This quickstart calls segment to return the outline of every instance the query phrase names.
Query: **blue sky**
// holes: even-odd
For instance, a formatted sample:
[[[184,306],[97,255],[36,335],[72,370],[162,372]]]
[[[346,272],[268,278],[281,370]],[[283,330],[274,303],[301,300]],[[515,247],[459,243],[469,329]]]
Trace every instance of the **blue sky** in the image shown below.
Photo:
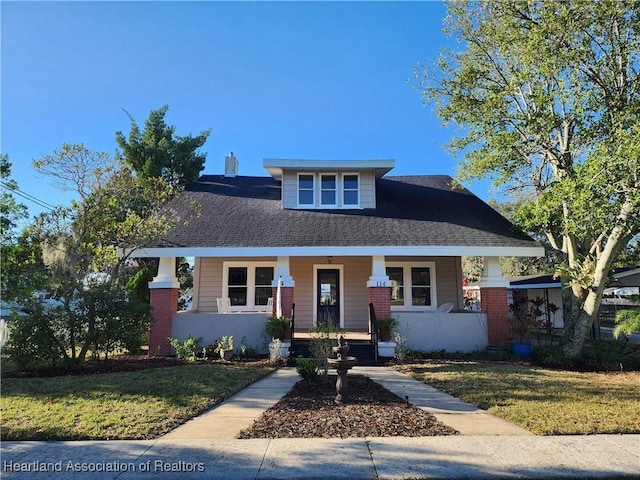
[[[177,135],[213,130],[203,150],[208,154],[204,174],[223,173],[225,155],[232,150],[239,160],[241,175],[263,175],[262,158],[361,159],[396,159],[394,174],[455,174],[456,161],[443,148],[454,132],[443,127],[430,106],[423,106],[418,93],[411,87],[412,68],[420,62],[432,62],[442,47],[453,43],[441,33],[445,9],[441,2],[1,2],[2,28],[2,83],[1,130],[2,152],[9,154],[20,189],[51,204],[68,204],[72,197],[53,188],[47,178],[38,178],[30,163],[66,143],[83,143],[91,150],[116,152],[115,131],[129,132],[127,110],[141,126],[150,111],[168,103],[167,123],[175,126]],[[488,199],[487,182],[470,186],[475,193]],[[28,203],[33,214],[41,209]]]

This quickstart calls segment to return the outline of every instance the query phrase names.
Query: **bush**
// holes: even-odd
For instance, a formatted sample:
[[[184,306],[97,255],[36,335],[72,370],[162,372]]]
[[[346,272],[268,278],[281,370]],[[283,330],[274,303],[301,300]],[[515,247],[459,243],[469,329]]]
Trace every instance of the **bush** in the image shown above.
[[[202,337],[197,338],[197,339],[189,335],[186,340],[182,342],[175,338],[170,338],[169,341],[170,345],[175,349],[177,357],[182,360],[193,362],[197,360],[197,355],[202,351],[201,345]]]
[[[246,337],[243,337],[241,341],[239,356],[242,359],[255,359],[259,357],[259,354],[257,348],[250,346],[246,344]]]
[[[340,330],[336,327],[325,323],[317,325],[317,326],[311,336],[310,352],[316,364],[326,378],[328,374],[329,366],[327,358],[332,356],[333,352],[332,348],[337,345],[337,334]]]
[[[296,372],[301,376],[303,380],[310,381],[316,381],[318,374],[318,367],[315,361],[311,359],[301,357],[297,359]]]
[[[265,332],[269,338],[284,340],[290,339],[291,335],[291,318],[284,316],[279,317],[275,315],[273,315],[268,318],[265,327]]]

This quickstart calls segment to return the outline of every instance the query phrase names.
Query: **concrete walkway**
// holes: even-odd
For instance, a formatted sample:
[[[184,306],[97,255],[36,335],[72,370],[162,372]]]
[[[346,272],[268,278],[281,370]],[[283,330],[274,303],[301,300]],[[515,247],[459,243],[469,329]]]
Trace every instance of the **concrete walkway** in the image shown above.
[[[367,375],[413,404],[434,414],[438,419],[460,431],[459,436],[326,439],[270,439],[240,440],[233,438],[292,387],[299,378],[292,368],[282,369],[233,396],[222,404],[157,440],[143,441],[9,442],[1,443],[0,476],[4,478],[55,479],[176,479],[392,479],[427,478],[605,478],[610,476],[640,478],[640,435],[553,436],[539,437],[461,401],[387,368],[377,367],[356,367],[353,372]]]

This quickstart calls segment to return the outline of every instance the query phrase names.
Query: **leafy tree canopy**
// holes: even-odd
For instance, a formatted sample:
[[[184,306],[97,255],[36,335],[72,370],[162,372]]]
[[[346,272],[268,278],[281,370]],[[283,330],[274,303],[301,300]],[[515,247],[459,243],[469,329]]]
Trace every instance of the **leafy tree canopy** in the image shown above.
[[[456,0],[449,2],[445,31],[461,42],[461,49],[443,51],[436,67],[416,68],[425,102],[434,102],[442,120],[464,127],[450,145],[451,150],[461,158],[459,176],[463,180],[489,176],[496,184],[530,198],[514,215],[521,227],[530,232],[544,234],[552,247],[566,255],[566,262],[558,270],[571,285],[565,304],[565,353],[571,357],[578,356],[599,307],[609,270],[619,252],[640,232],[640,15],[640,2],[604,0],[554,2],[505,0],[476,2]]]
[[[210,130],[203,131],[195,137],[190,135],[182,136],[175,135],[175,127],[167,125],[164,118],[168,109],[167,104],[160,109],[151,111],[142,131],[130,114],[131,128],[127,139],[121,131],[116,132],[116,140],[122,151],[126,162],[140,177],[158,177],[164,179],[174,190],[196,180],[203,169],[206,158],[206,154],[198,152],[209,136]]]

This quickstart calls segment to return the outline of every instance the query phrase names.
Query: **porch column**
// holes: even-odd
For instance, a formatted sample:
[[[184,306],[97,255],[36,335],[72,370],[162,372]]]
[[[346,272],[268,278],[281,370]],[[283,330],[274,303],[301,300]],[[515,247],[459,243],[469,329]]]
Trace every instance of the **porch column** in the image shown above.
[[[479,283],[480,291],[481,311],[487,315],[487,319],[488,341],[489,345],[503,345],[509,342],[509,319],[507,290],[508,282],[502,275],[499,261],[499,257],[484,257],[484,269],[483,276]]]
[[[386,273],[385,256],[372,256],[372,273],[367,283],[368,291],[368,300],[374,307],[377,318],[391,317],[391,281]]]
[[[178,309],[178,303],[179,283],[175,275],[175,257],[161,257],[159,260],[158,275],[149,283],[150,293],[150,300],[152,315],[152,322],[150,326],[149,343],[149,356],[166,356],[170,355],[170,347],[168,339],[172,334],[172,318]]]
[[[279,279],[282,278],[281,289],[281,302],[282,314],[286,316],[291,316],[294,299],[294,292],[295,282],[290,274],[289,261],[289,256],[279,256],[277,259],[276,270],[274,275],[274,279],[272,283],[273,311],[272,313],[275,314],[277,307],[277,288]]]

